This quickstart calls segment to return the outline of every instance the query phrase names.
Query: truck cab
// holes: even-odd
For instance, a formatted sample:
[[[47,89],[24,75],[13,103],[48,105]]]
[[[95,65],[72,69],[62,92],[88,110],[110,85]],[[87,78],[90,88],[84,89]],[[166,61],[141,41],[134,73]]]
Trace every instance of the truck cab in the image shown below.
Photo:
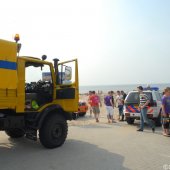
[[[11,42],[4,40],[0,40],[0,111],[0,130],[4,130],[9,137],[16,138],[24,136],[30,139],[37,140],[37,131],[39,131],[39,138],[42,145],[48,148],[54,148],[62,145],[66,139],[68,127],[67,120],[72,120],[72,113],[78,111],[79,91],[78,68],[78,61],[75,59],[69,61],[61,62],[57,59],[54,59],[54,63],[46,61],[46,57],[44,54],[41,59],[29,56],[19,56],[19,52],[21,45],[16,42]]]

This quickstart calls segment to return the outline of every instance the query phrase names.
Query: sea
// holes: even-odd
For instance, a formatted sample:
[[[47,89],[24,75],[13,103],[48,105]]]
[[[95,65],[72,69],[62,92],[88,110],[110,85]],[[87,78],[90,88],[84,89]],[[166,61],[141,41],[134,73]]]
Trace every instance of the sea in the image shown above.
[[[90,86],[80,86],[80,94],[84,94],[89,92],[90,91],[102,92],[101,91],[104,93],[108,93],[107,92],[112,90],[112,91],[116,92],[118,90],[122,90],[127,93],[130,91],[135,90],[136,90],[139,85],[144,86],[142,87],[146,87],[149,85],[145,84],[131,84],[125,85],[126,84],[122,85],[98,85],[94,86],[96,85]],[[158,87],[161,93],[166,87],[170,87],[170,83],[163,83],[165,84],[161,83],[163,84],[149,84],[150,87]]]

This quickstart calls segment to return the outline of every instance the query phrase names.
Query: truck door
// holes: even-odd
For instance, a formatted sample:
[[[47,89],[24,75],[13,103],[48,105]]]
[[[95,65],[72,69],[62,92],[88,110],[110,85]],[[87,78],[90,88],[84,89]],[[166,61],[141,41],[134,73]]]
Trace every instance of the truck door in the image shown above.
[[[74,112],[78,111],[79,92],[78,72],[78,64],[77,59],[73,60],[64,62],[58,64],[58,73],[56,79],[56,100],[57,104],[61,105],[64,110],[70,112]]]

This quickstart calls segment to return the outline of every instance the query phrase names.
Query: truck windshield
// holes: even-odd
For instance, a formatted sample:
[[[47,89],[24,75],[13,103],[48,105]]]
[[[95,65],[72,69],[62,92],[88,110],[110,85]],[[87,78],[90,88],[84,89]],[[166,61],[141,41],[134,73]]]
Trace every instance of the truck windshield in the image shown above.
[[[49,65],[44,65],[41,70],[41,67],[30,66],[26,67],[26,82],[28,83],[42,81],[47,81],[52,82],[50,67]]]

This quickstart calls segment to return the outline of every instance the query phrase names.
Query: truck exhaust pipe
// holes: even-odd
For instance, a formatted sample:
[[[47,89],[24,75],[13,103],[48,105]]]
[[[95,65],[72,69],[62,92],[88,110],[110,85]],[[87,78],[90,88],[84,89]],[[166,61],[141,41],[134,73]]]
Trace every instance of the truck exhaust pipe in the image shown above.
[[[58,71],[59,73],[58,69],[58,65],[59,59],[55,58],[54,60],[53,58],[54,63],[54,67],[56,79],[56,84],[59,84],[59,80]]]

